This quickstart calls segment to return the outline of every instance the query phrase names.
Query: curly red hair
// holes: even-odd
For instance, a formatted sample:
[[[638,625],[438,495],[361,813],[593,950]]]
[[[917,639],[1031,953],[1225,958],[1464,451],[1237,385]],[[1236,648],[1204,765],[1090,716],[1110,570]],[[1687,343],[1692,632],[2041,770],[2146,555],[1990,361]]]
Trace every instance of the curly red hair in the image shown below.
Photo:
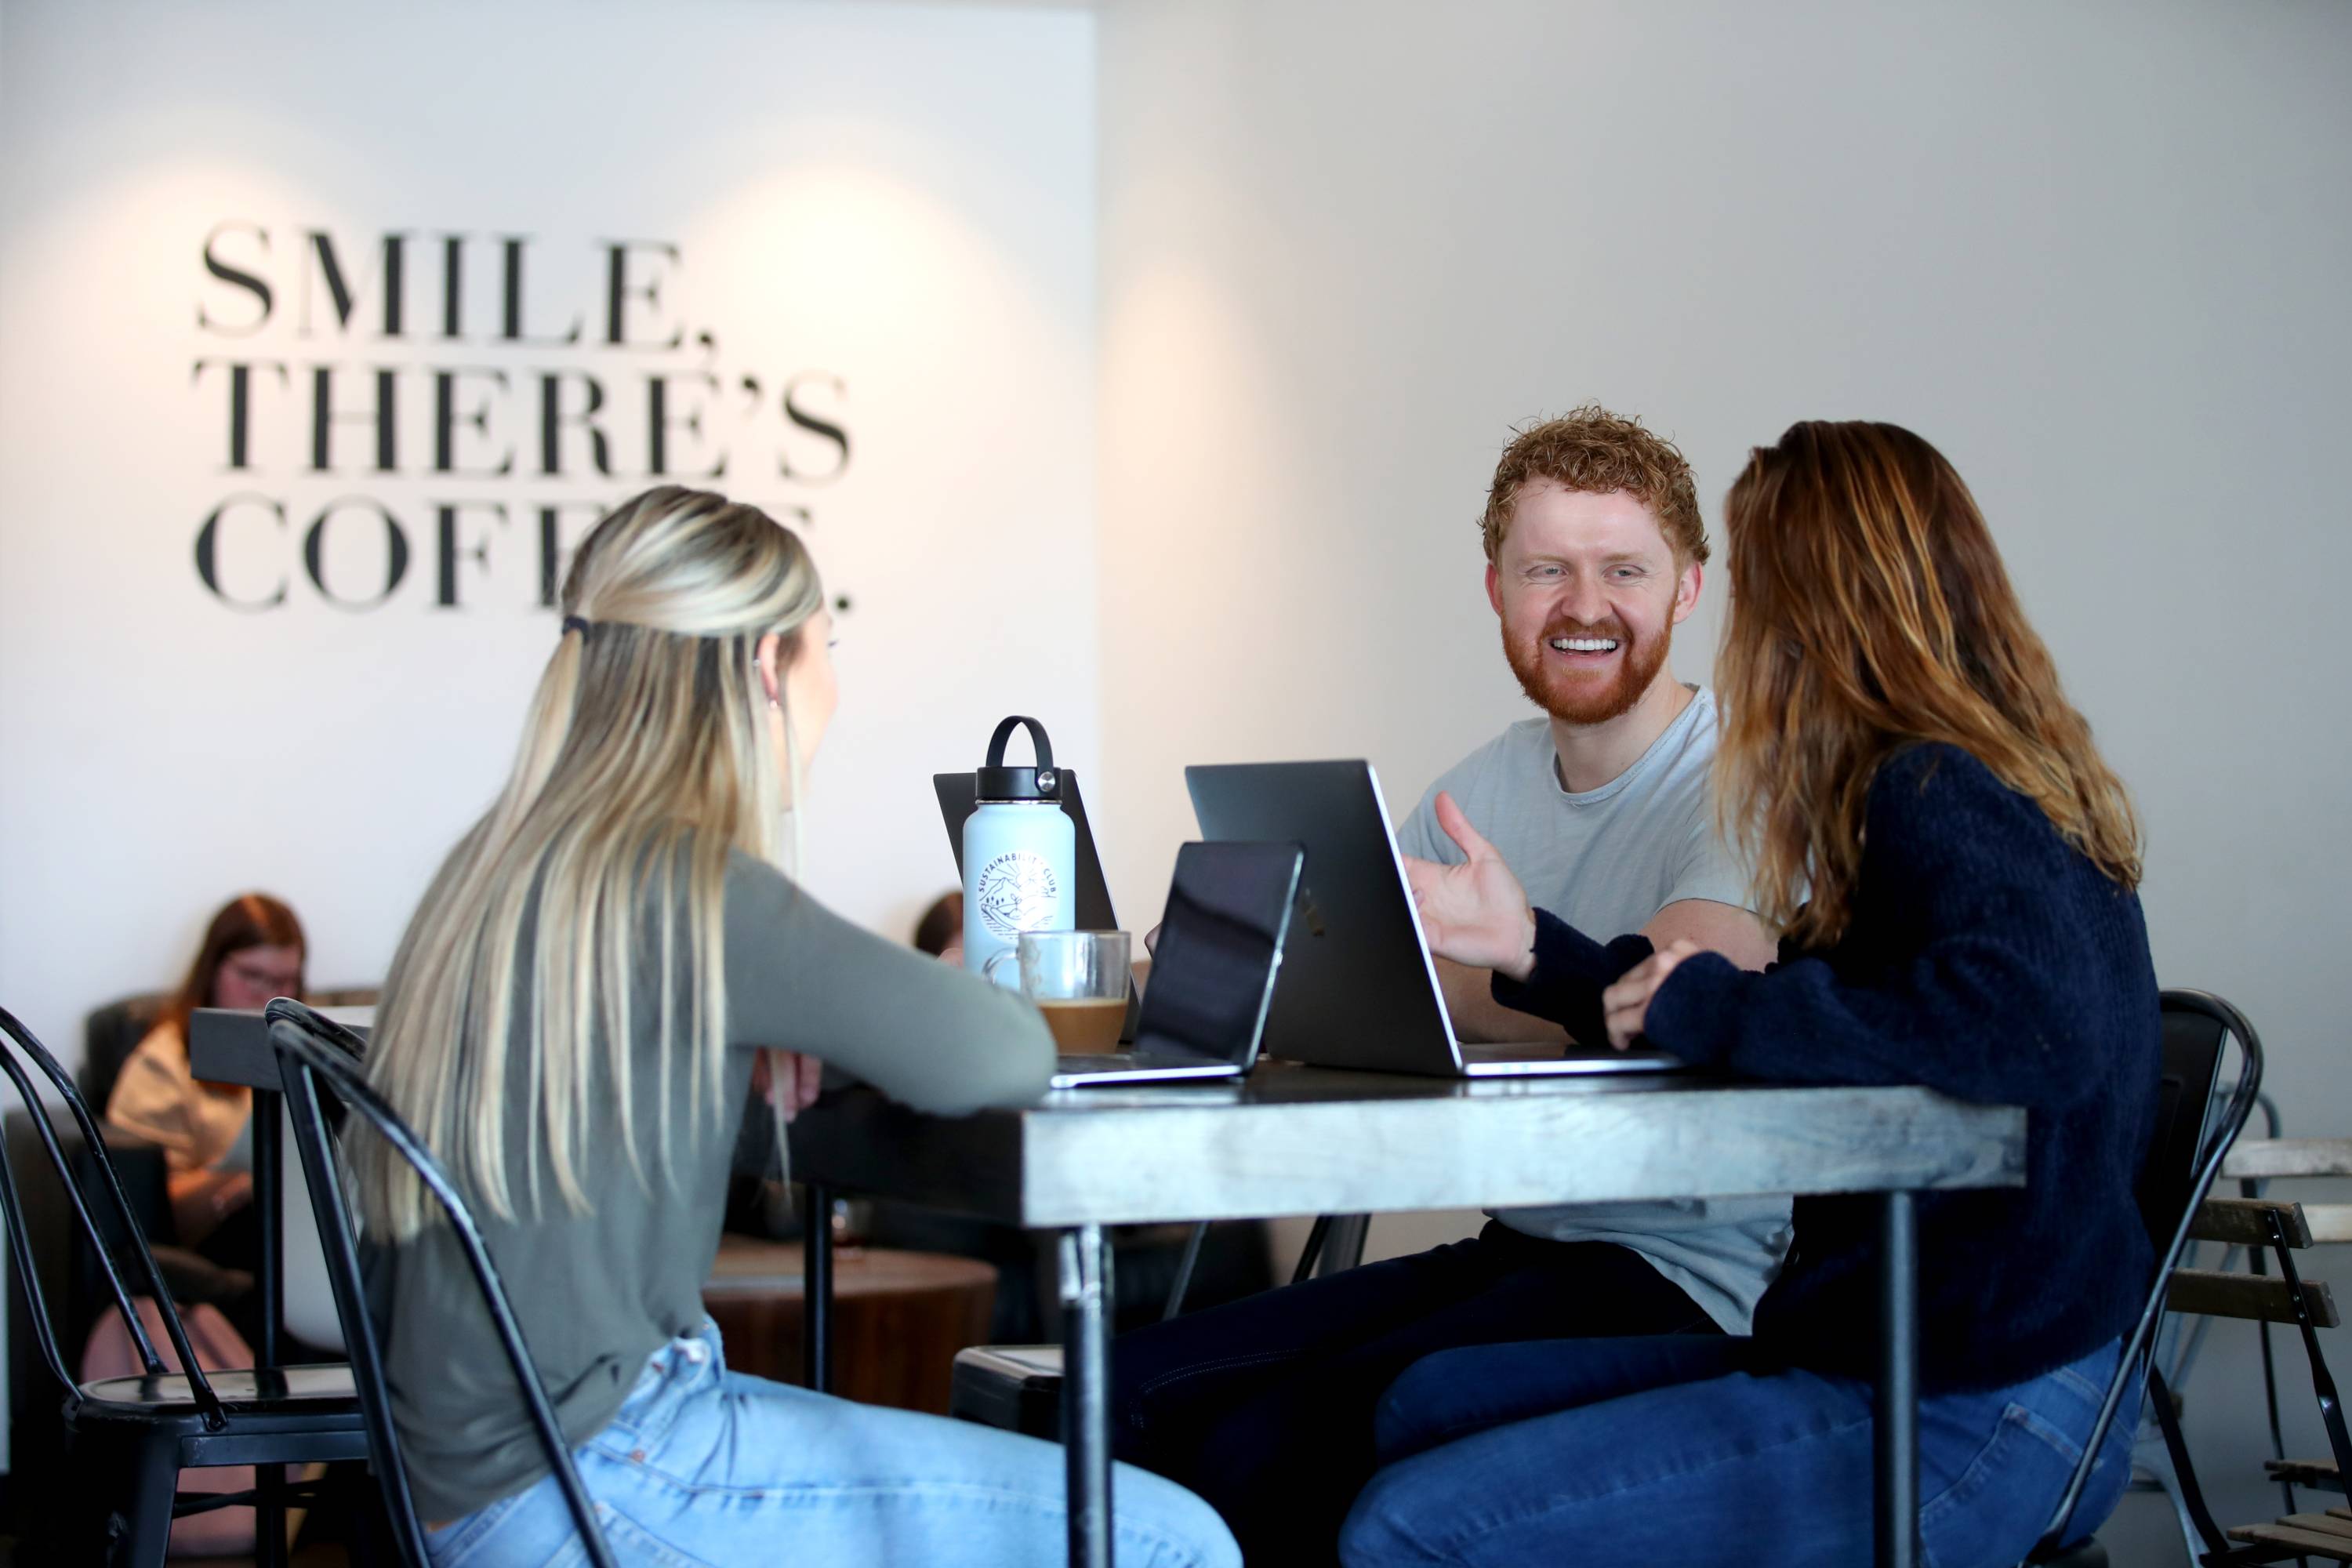
[[[1508,531],[1517,496],[1528,482],[1549,479],[1574,492],[1604,493],[1622,490],[1635,497],[1652,510],[1680,566],[1706,562],[1710,551],[1689,465],[1674,443],[1644,428],[1638,419],[1621,416],[1590,403],[1564,416],[1521,426],[1500,456],[1480,523],[1488,561],[1494,562]]]

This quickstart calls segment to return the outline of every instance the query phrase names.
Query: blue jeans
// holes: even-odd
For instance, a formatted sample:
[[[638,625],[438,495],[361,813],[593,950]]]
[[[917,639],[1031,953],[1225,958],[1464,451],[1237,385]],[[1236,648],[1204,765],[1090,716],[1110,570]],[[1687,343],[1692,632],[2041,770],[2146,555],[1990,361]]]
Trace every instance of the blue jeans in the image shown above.
[[[698,1333],[673,1340],[652,1356],[614,1421],[575,1451],[575,1460],[620,1563],[654,1568],[726,1568],[753,1563],[832,1568],[904,1563],[950,1568],[1036,1568],[1066,1555],[1064,1449],[1035,1439],[933,1415],[868,1406],[724,1370],[719,1331],[707,1321]],[[1115,1552],[1123,1568],[1239,1568],[1240,1552],[1208,1505],[1169,1481],[1120,1465],[1114,1479]],[[435,1568],[523,1568],[583,1561],[562,1493],[552,1476],[431,1533],[428,1544]]]
[[[1682,1337],[1537,1342],[1447,1352],[1421,1360],[1390,1388],[1376,1422],[1384,1466],[1359,1498],[1341,1532],[1341,1559],[1352,1568],[1412,1564],[1641,1563],[1652,1568],[1733,1563],[1747,1568],[1846,1568],[1873,1560],[1872,1388],[1864,1383],[1799,1371],[1747,1372],[1749,1341]],[[1923,1561],[1933,1568],[2014,1568],[2047,1527],[2118,1360],[2113,1342],[2077,1362],[2010,1388],[1923,1399],[1920,1412]],[[2127,1397],[2104,1445],[2069,1533],[2079,1541],[2106,1518],[2126,1484],[2137,1401]]]

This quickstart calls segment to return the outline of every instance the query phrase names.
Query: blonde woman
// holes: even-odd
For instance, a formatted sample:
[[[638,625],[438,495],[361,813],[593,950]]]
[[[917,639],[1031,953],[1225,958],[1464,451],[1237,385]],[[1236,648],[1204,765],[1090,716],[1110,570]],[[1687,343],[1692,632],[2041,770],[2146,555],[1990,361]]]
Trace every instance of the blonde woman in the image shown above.
[[[817,1055],[919,1110],[948,1115],[1032,1100],[1045,1088],[1054,1051],[1042,1020],[1017,997],[848,925],[779,870],[803,817],[792,806],[836,706],[824,596],[802,542],[757,509],[667,487],[641,494],[601,521],[580,548],[562,592],[563,623],[506,786],[435,878],[395,955],[369,1058],[369,1078],[457,1172],[480,1214],[531,1351],[625,1563],[1020,1565],[1053,1560],[1066,1542],[1061,1450],[1037,1441],[936,1417],[876,1409],[728,1372],[698,1294],[716,1254],[733,1127],[761,1058],[787,1113],[813,1097]],[[564,1557],[572,1530],[452,1238],[409,1170],[376,1140],[361,1138],[352,1152],[403,1451],[441,1566],[547,1563]],[[1169,1482],[1124,1469],[1117,1480],[1119,1560],[1173,1568],[1238,1563],[1238,1553],[1207,1506]]]
[[[2155,1267],[2133,1186],[2155,1121],[2160,1008],[2141,908],[2136,816],[2012,591],[1982,516],[1952,465],[1919,437],[1889,424],[1801,423],[1754,455],[1726,502],[1732,598],[1719,671],[1727,718],[1717,763],[1725,816],[1755,856],[1757,909],[1784,932],[1779,965],[1751,973],[1683,942],[1598,942],[1529,906],[1514,876],[1450,801],[1440,811],[1467,863],[1408,866],[1433,950],[1496,971],[1498,999],[1552,1017],[1601,1015],[1614,1047],[1643,1036],[1687,1059],[1770,1082],[1920,1084],[1961,1098],[2028,1108],[2028,1187],[1920,1195],[1922,1559],[1950,1568],[2009,1568],[2049,1526]],[[1593,1561],[1772,1568],[1869,1560],[1874,1232],[1869,1198],[1799,1198],[1794,1256],[1756,1310],[1753,1337],[1555,1341],[1445,1352],[1417,1363],[1389,1389],[1378,1424],[1384,1468],[1358,1500],[1341,1538],[1349,1568]],[[2078,1540],[2102,1522],[2129,1479],[2132,1420],[2111,1427],[2071,1524]]]

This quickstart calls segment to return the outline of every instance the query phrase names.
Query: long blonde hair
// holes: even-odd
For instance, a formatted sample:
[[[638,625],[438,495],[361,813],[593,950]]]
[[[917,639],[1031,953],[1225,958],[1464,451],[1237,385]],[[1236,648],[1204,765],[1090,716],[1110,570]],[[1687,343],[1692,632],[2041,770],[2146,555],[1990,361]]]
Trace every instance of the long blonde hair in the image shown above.
[[[2086,721],[2066,700],[2048,649],[2025,618],[1981,514],[1955,468],[1922,437],[1892,424],[1802,422],[1769,448],[1757,448],[1726,500],[1731,605],[1717,674],[1726,718],[1717,765],[1723,825],[1754,860],[1759,913],[1807,948],[1829,944],[1844,932],[1859,873],[1867,793],[1881,764],[1899,749],[1927,742],[1968,751],[2009,787],[2034,802],[2063,837],[2123,889],[2137,886],[2140,873],[2138,826],[2126,790],[2098,752]]]
[[[819,578],[801,540],[759,510],[709,493],[667,486],[639,494],[602,519],[579,548],[562,593],[564,629],[540,680],[510,775],[486,816],[460,840],[429,887],[394,955],[367,1058],[367,1078],[481,1202],[501,1218],[539,1211],[542,1163],[569,1212],[585,1213],[585,1142],[597,1108],[613,1107],[632,1168],[646,1180],[633,1109],[632,1031],[646,998],[633,994],[633,969],[648,956],[657,962],[660,1061],[690,1049],[693,1117],[719,1113],[727,1005],[723,957],[723,882],[730,849],[781,864],[781,816],[798,790],[775,766],[756,650],[764,635],[782,634],[793,653],[801,627],[824,604]],[[388,1240],[413,1238],[439,1211],[407,1165],[377,1138],[359,1137],[351,1154],[365,1224]],[[667,1168],[670,1073],[661,1073],[659,1158]],[[523,1133],[526,1171],[510,1169],[509,1131]],[[791,713],[784,713],[790,772],[799,771]],[[511,1094],[515,1052],[522,1053],[520,1095]]]

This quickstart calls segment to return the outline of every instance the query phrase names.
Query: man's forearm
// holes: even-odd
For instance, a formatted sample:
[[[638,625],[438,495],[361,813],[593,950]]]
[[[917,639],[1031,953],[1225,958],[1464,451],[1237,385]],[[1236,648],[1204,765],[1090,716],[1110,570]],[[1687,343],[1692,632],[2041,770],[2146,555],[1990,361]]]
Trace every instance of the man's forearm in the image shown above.
[[[1465,966],[1443,958],[1435,958],[1438,977],[1454,1032],[1463,1040],[1475,1042],[1554,1041],[1568,1038],[1560,1026],[1533,1015],[1507,1008],[1494,1000],[1490,987],[1490,970]]]

